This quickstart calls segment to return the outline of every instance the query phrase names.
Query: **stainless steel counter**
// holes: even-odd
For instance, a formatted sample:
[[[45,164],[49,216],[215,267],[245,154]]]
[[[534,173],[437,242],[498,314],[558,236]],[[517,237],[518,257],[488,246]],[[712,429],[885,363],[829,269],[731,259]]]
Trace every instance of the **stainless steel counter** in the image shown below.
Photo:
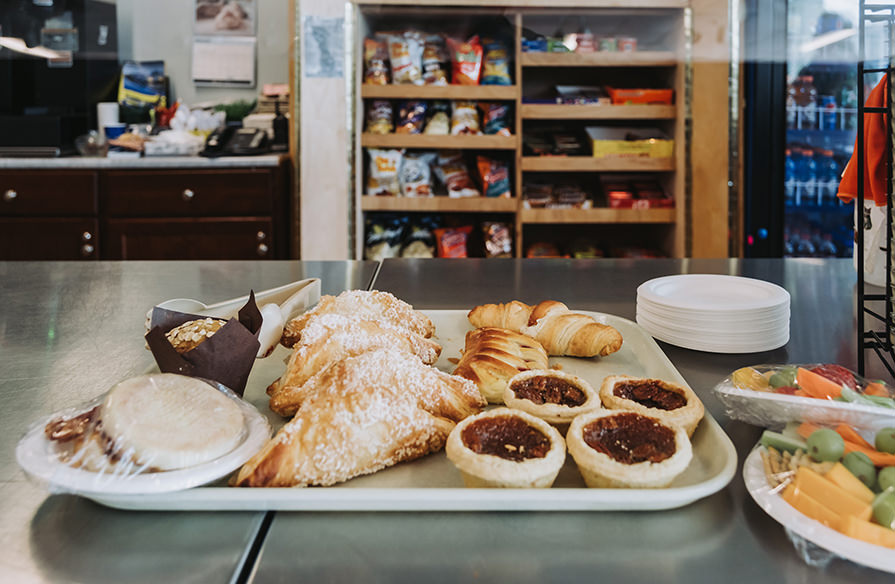
[[[750,500],[738,472],[727,489],[687,507],[663,512],[520,513],[142,513],[113,511],[72,495],[47,496],[40,486],[28,482],[14,461],[13,448],[31,421],[66,405],[75,405],[105,390],[112,381],[141,372],[152,363],[140,340],[145,309],[163,299],[179,296],[215,301],[309,276],[322,277],[326,294],[370,285],[377,265],[368,263],[235,262],[101,263],[0,263],[0,421],[4,429],[0,447],[0,582],[295,582],[590,581],[605,580],[655,582],[891,582],[892,575],[836,560],[825,571],[805,565],[795,552],[782,529]],[[832,361],[855,367],[854,276],[849,260],[616,260],[594,261],[538,260],[387,260],[373,284],[423,308],[465,308],[491,301],[559,299],[575,308],[603,311],[634,319],[636,286],[649,278],[681,272],[724,273],[750,276],[782,284],[793,294],[790,344],[774,352],[744,355],[716,355],[660,345],[734,441],[742,458],[755,442],[760,429],[727,419],[709,389],[734,368],[759,362]],[[871,376],[885,376],[871,355]]]
[[[126,513],[108,509],[76,496],[47,494],[43,487],[28,481],[14,460],[14,447],[30,423],[61,408],[78,405],[101,393],[116,381],[145,371],[154,362],[142,342],[145,313],[153,304],[176,296],[214,302],[246,294],[249,288],[261,290],[308,277],[321,277],[325,293],[336,294],[345,289],[368,288],[378,265],[369,262],[305,263],[291,262],[95,262],[0,263],[0,428],[0,582],[227,582],[239,575],[249,548],[261,527],[265,513]]]

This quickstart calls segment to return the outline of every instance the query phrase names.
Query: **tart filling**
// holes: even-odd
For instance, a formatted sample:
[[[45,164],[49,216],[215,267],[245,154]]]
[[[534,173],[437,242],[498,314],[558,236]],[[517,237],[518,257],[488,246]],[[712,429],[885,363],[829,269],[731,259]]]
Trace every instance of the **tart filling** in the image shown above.
[[[646,415],[655,417],[669,424],[683,426],[688,436],[692,435],[704,414],[704,405],[689,387],[658,379],[617,375],[604,378],[599,394],[604,405],[610,409],[624,409],[639,412]]]
[[[508,382],[503,398],[507,406],[532,414],[550,423],[565,429],[572,419],[580,414],[600,409],[601,405],[599,395],[587,381],[571,374],[555,370],[530,370],[516,375]]]
[[[689,464],[692,458],[692,447],[683,427],[667,423],[657,418],[629,410],[603,410],[575,417],[569,429],[567,439],[569,450],[588,486],[600,488],[659,488],[668,486]]]
[[[551,486],[565,459],[565,442],[557,430],[542,420],[525,412],[502,408],[497,408],[467,418],[458,424],[448,437],[446,448],[447,456],[461,472],[465,484],[469,487],[507,487],[526,488]]]

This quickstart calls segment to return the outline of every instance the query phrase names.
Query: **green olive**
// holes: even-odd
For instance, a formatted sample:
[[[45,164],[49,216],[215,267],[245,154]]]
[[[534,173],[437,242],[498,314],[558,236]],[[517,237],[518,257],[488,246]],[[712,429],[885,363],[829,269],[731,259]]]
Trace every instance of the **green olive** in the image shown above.
[[[808,453],[810,457],[816,461],[822,462],[831,461],[835,462],[842,458],[844,451],[844,440],[838,433],[831,429],[827,428],[821,428],[813,432],[807,439]]]
[[[885,491],[889,489],[895,490],[895,466],[891,466],[880,469],[877,477],[878,485],[881,491]]]
[[[876,468],[871,460],[865,453],[854,451],[845,455],[842,460],[842,464],[855,476],[869,488],[873,489],[876,486],[877,478]]]
[[[895,427],[888,427],[880,430],[875,437],[875,446],[878,451],[891,454],[895,452]]]
[[[895,529],[895,491],[884,491],[874,499],[872,506],[874,519],[878,524],[891,529]]]

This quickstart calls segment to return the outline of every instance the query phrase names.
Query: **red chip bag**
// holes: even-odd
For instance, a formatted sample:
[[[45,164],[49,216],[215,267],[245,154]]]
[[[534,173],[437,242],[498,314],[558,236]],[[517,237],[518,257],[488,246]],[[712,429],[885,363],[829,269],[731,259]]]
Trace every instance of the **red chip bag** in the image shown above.
[[[446,39],[451,52],[452,68],[452,83],[462,85],[479,85],[482,65],[483,49],[477,34],[465,42],[450,38]]]
[[[469,234],[472,232],[472,226],[463,226],[454,228],[440,228],[434,230],[437,244],[437,255],[441,258],[467,258],[467,242]]]

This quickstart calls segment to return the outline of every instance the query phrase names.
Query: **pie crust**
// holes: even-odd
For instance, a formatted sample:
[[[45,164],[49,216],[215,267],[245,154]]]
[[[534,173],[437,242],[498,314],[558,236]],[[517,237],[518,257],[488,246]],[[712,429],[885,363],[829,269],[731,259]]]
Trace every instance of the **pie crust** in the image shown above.
[[[684,429],[679,426],[668,424],[656,418],[630,410],[608,410],[604,409],[575,417],[566,436],[569,451],[588,487],[597,488],[665,488],[687,468],[692,458],[692,447]],[[593,447],[586,441],[586,437],[593,427],[601,425],[627,429],[635,436],[613,435],[605,436],[609,446],[634,458],[637,462],[624,462]],[[654,429],[664,438],[670,439],[673,452],[669,457],[654,462],[642,456],[643,447],[661,449],[664,445],[653,437],[646,439],[644,430]]]
[[[521,372],[510,379],[503,395],[504,402],[508,407],[524,411],[544,420],[558,428],[564,434],[573,418],[581,414],[597,410],[602,407],[599,394],[587,381],[575,375],[561,371],[540,369]],[[520,396],[517,392],[525,385],[530,389]],[[572,391],[565,390],[571,385]]]
[[[682,426],[685,430],[688,437],[692,435],[704,415],[704,407],[701,401],[689,387],[658,379],[633,377],[623,375],[607,376],[600,387],[599,395],[604,406],[609,409],[625,409],[639,412],[646,415],[655,417],[667,423]],[[666,402],[664,407],[656,401],[642,395],[643,399],[639,401],[633,397],[620,396],[616,394],[616,386],[621,383],[635,384],[645,388],[646,393],[652,393],[655,389],[676,394],[675,402],[683,398],[683,405],[667,409],[675,404]]]
[[[565,443],[559,432],[548,423],[526,412],[500,407],[463,419],[451,432],[446,443],[446,455],[461,472],[465,486],[473,488],[491,487],[528,488],[547,488],[552,485],[565,460]],[[471,435],[476,436],[476,428],[491,428],[504,423],[517,427],[523,425],[534,431],[537,439],[546,439],[546,451],[542,456],[528,457],[516,460],[474,450],[466,441]],[[492,447],[502,447],[513,453],[523,452],[522,439],[511,436],[500,436],[488,444]]]

